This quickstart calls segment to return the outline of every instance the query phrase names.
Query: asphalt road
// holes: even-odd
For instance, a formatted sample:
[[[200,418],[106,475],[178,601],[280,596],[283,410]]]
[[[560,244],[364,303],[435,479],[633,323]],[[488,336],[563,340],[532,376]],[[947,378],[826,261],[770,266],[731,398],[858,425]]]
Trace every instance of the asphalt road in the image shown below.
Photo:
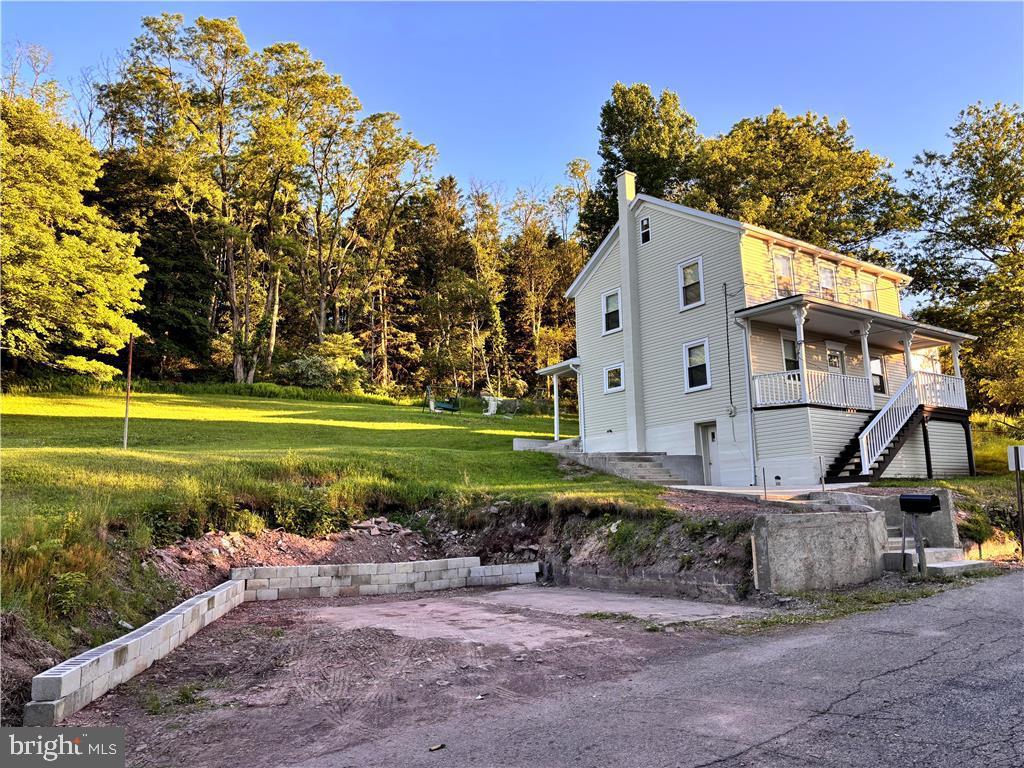
[[[782,630],[695,654],[690,650],[661,659],[626,680],[579,687],[561,698],[499,706],[475,717],[461,716],[420,726],[383,729],[373,741],[335,752],[326,750],[301,768],[368,766],[520,767],[591,766],[603,768],[659,766],[819,766],[1005,768],[1024,766],[1024,576],[1016,573],[916,602],[816,626]],[[428,748],[441,742],[446,748],[431,753]]]

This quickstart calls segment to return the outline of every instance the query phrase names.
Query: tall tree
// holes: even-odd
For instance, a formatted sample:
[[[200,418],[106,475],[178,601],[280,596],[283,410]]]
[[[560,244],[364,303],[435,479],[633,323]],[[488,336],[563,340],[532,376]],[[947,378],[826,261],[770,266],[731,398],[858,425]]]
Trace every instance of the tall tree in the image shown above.
[[[4,297],[0,310],[0,348],[6,355],[110,377],[117,370],[93,358],[98,354],[115,354],[139,328],[128,317],[139,308],[145,267],[135,254],[137,237],[120,232],[98,208],[85,204],[83,196],[94,189],[102,165],[98,156],[82,135],[59,118],[55,89],[45,89],[42,103],[14,91],[0,96],[0,156],[5,174],[0,199],[4,213],[0,227],[0,277]]]
[[[813,244],[855,254],[875,261],[885,261],[885,254],[877,250],[880,240],[910,223],[907,204],[895,187],[888,160],[863,149],[857,149],[845,119],[833,124],[828,117],[809,113],[790,117],[778,107],[768,115],[740,120],[726,134],[704,140],[695,156],[692,181],[678,185],[670,196],[681,203],[787,234]]]
[[[486,386],[495,395],[502,394],[504,381],[507,381],[509,368],[506,325],[501,310],[506,294],[506,252],[502,245],[500,207],[483,188],[475,188],[471,194],[471,240],[473,251],[473,276],[484,292],[483,305],[471,317],[473,358],[471,362],[471,377],[475,386],[477,357],[480,362]]]
[[[589,195],[580,217],[580,228],[588,251],[595,249],[616,221],[616,176],[626,169],[636,173],[638,191],[661,197],[671,188],[690,179],[689,162],[699,142],[695,119],[682,108],[678,94],[666,89],[656,98],[648,85],[641,83],[626,85],[618,81],[612,88],[611,98],[602,106],[600,114],[600,133],[598,153],[602,161],[593,193]]]

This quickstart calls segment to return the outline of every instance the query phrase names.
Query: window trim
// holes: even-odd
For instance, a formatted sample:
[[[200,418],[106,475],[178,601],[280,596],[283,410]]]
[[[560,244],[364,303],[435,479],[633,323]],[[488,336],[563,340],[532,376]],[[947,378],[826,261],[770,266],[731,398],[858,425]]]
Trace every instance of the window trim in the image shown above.
[[[605,394],[615,393],[617,392],[624,391],[625,387],[624,370],[624,362],[620,362],[615,364],[605,367],[603,373],[603,390]],[[610,371],[617,369],[620,371],[620,386],[609,388],[608,385],[608,374]]]
[[[782,249],[776,249],[771,252],[772,265],[774,281],[774,286],[776,298],[786,298],[798,295],[797,284],[793,253]],[[780,256],[788,262],[791,284],[791,292],[788,294],[782,294],[779,287],[779,274],[776,261]]]
[[[838,302],[839,298],[838,265],[828,262],[818,262],[819,297],[828,300]],[[822,276],[824,272],[831,272],[833,281],[831,290],[833,294],[832,298],[828,299],[825,295],[825,288]]]
[[[797,346],[796,337],[794,332],[780,331],[780,342],[783,366],[783,372],[799,372],[800,368],[799,363],[799,350]],[[795,368],[786,368],[786,363],[787,359],[786,352],[786,341],[793,342],[795,357],[790,359],[795,360],[797,364]]]
[[[878,290],[878,282],[877,278],[871,279],[862,276],[858,278],[858,302],[861,307],[874,311],[879,311]],[[868,307],[868,297],[870,296],[872,306]],[[865,285],[870,286],[870,291],[865,290]]]
[[[652,232],[650,224],[650,217],[645,217],[640,220],[639,232],[641,244],[645,244],[650,242],[652,238]]]
[[[702,339],[694,340],[683,344],[683,358],[684,390],[686,393],[697,392],[707,390],[712,388],[712,377],[710,347],[707,336]],[[707,383],[694,387],[690,387],[689,376],[689,349],[702,345],[705,347],[705,365],[707,376]]]
[[[677,286],[679,306],[679,311],[681,312],[701,306],[706,303],[706,297],[703,270],[703,256],[699,255],[683,261],[677,264]],[[684,302],[684,286],[683,279],[684,269],[696,262],[698,269],[698,282],[700,287],[701,299],[697,302],[686,304]]]
[[[884,354],[877,354],[869,351],[869,360],[868,364],[869,372],[871,376],[873,395],[878,395],[889,396],[889,379]],[[874,374],[870,364],[876,359],[879,361],[881,373],[881,391],[875,389],[874,382]]]
[[[617,288],[601,295],[601,320],[602,336],[607,336],[616,333],[621,332],[623,328],[622,306],[621,297],[621,288]],[[606,329],[606,319],[608,313],[606,307],[606,298],[614,294],[618,296],[618,316],[619,326],[613,329]]]

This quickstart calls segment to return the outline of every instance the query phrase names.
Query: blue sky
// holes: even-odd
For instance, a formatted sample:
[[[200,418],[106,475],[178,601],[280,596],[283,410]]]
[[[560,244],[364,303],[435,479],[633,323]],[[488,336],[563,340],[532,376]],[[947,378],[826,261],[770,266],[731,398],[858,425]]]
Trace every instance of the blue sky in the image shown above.
[[[128,46],[143,16],[173,10],[187,16],[237,16],[253,48],[284,39],[299,42],[346,80],[368,110],[395,110],[419,139],[437,144],[440,157],[437,173],[501,185],[507,195],[517,187],[543,187],[559,181],[564,164],[575,155],[596,159],[598,110],[616,79],[676,90],[706,135],[723,131],[741,117],[765,113],[778,104],[791,114],[808,110],[849,119],[858,143],[907,167],[920,149],[946,147],[945,131],[962,108],[973,101],[1024,100],[1024,4],[740,3],[621,4],[257,3],[1,3],[0,14],[5,51],[14,40],[43,44],[55,55],[54,75],[63,80]]]

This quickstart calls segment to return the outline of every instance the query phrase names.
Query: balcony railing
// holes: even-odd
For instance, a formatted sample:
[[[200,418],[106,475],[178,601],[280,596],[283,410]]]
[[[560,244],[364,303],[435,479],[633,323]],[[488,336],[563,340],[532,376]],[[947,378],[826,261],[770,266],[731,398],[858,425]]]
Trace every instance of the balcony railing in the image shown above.
[[[862,376],[845,375],[809,370],[805,372],[807,377],[807,401],[803,397],[800,371],[790,371],[757,375],[753,376],[755,406],[762,407],[800,404],[805,403],[847,408],[874,409],[874,394],[870,381]]]

